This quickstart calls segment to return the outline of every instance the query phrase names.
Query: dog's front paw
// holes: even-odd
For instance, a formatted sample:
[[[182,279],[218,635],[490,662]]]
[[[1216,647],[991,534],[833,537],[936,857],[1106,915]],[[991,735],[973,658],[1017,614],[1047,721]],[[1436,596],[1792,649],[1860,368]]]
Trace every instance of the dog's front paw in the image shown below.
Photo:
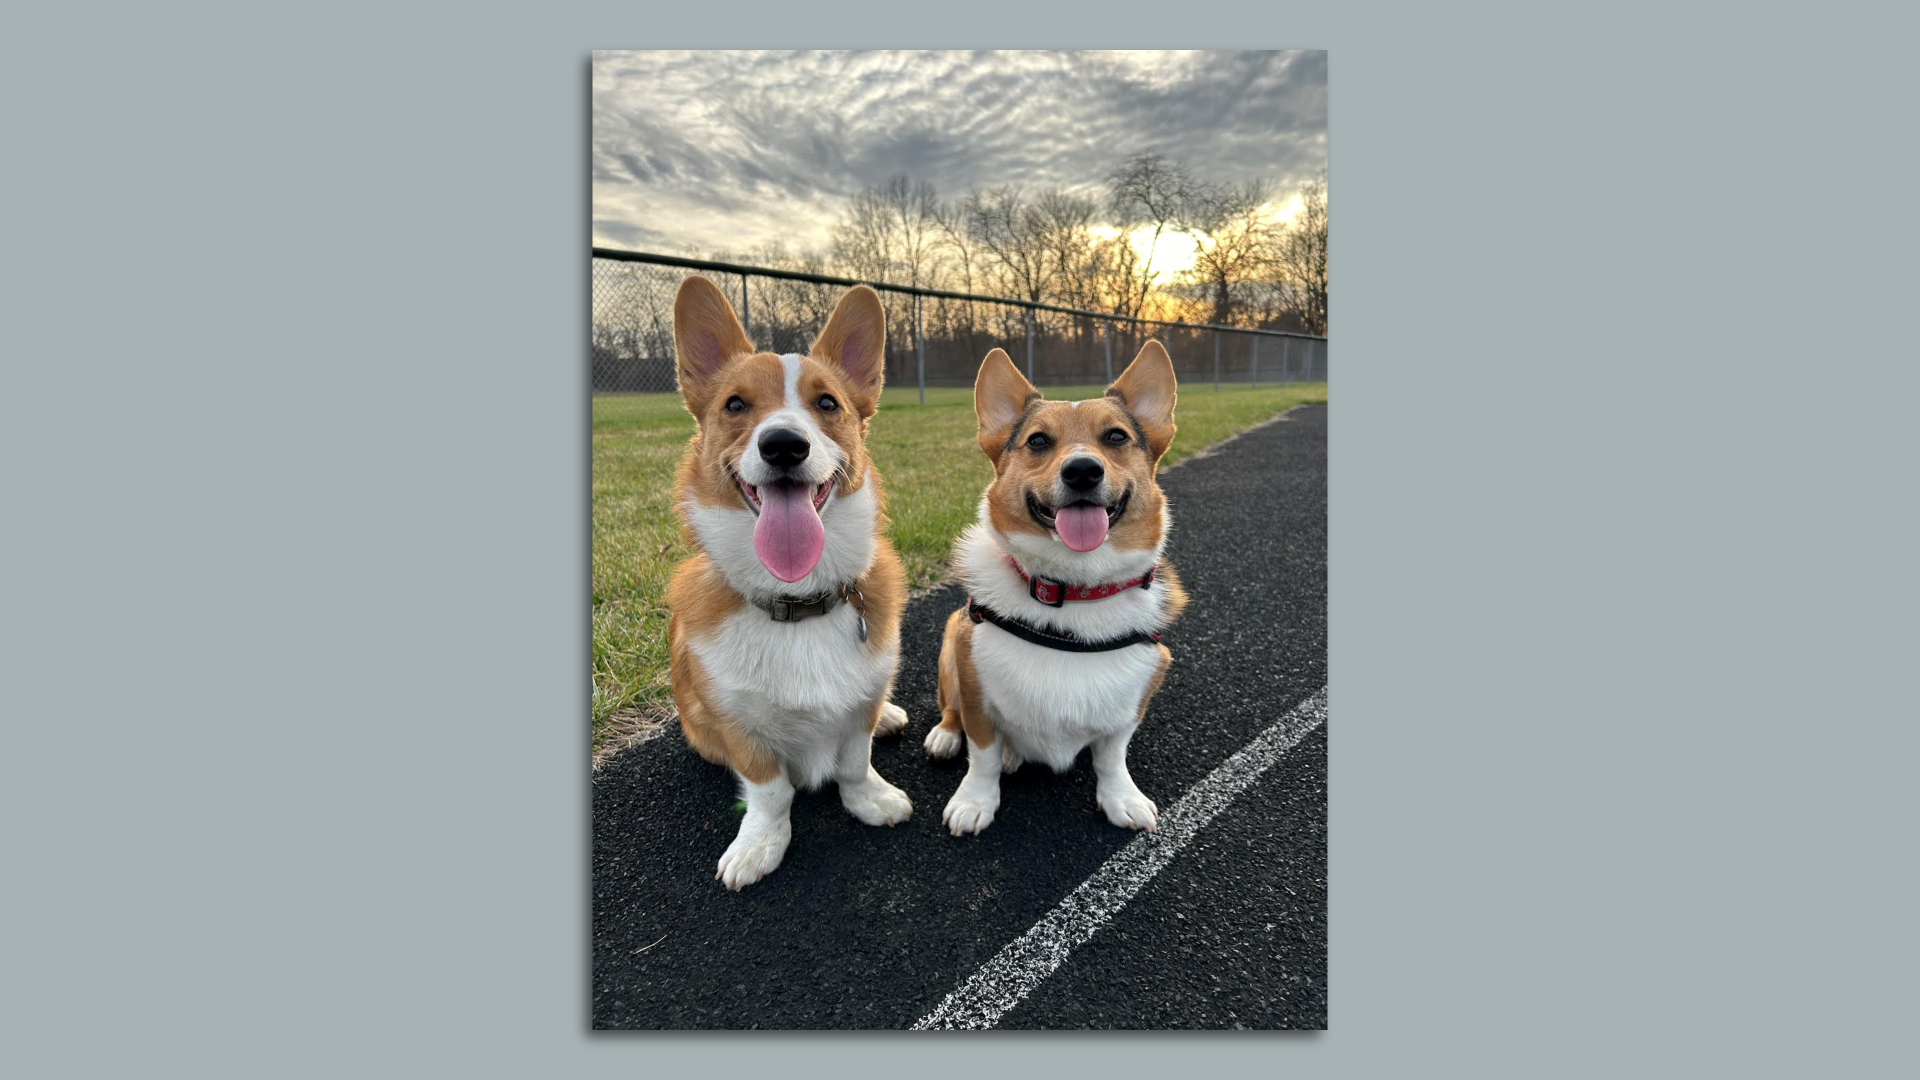
[[[783,821],[777,825],[755,828],[744,826],[720,859],[716,876],[729,890],[738,891],[758,881],[779,866],[790,842],[791,828],[789,822]]]
[[[998,787],[979,788],[963,783],[945,807],[943,821],[954,836],[980,833],[992,822],[999,802]]]
[[[929,756],[940,759],[951,758],[957,755],[961,748],[963,740],[961,732],[956,729],[950,729],[942,725],[936,725],[926,734],[923,745]]]
[[[1112,785],[1101,785],[1097,795],[1099,804],[1112,824],[1125,828],[1142,829],[1150,832],[1157,830],[1158,816],[1156,804],[1130,783],[1123,788]]]
[[[873,732],[874,737],[893,735],[904,729],[908,723],[908,716],[904,709],[889,701],[881,706],[879,718]]]
[[[863,823],[874,826],[898,824],[909,819],[912,811],[911,801],[905,792],[870,771],[868,781],[855,787],[841,786],[842,803],[850,813]]]

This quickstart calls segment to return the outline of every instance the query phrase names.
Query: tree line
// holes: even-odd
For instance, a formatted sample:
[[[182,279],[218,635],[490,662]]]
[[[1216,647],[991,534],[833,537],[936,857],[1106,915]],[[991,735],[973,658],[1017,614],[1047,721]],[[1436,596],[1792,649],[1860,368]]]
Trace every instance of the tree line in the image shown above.
[[[974,189],[945,198],[931,182],[902,174],[855,194],[832,227],[827,251],[796,251],[777,241],[745,253],[709,255],[716,259],[984,295],[1005,296],[1127,316],[1327,334],[1327,211],[1325,178],[1310,180],[1296,189],[1300,207],[1290,222],[1277,220],[1273,209],[1286,195],[1272,181],[1216,182],[1197,175],[1180,162],[1148,150],[1113,167],[1098,187],[1076,190],[1054,187],[1029,192],[1013,184]],[[1190,252],[1190,264],[1170,272],[1168,254]]]

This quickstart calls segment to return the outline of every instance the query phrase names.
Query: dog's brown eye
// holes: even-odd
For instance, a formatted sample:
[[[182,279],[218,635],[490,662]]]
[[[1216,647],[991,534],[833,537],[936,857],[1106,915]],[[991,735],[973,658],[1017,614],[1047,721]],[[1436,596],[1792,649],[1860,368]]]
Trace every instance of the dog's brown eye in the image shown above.
[[[820,410],[830,413],[838,410],[840,404],[830,395],[822,395],[817,403]]]
[[[1121,429],[1115,428],[1107,432],[1104,437],[1107,443],[1114,446],[1122,446],[1126,444],[1130,441],[1129,437],[1125,431]]]
[[[729,397],[725,405],[726,411],[730,413],[738,413],[746,410],[746,404],[738,395]]]
[[[1051,445],[1051,440],[1046,434],[1037,432],[1029,436],[1025,443],[1029,449],[1037,451],[1043,450]]]

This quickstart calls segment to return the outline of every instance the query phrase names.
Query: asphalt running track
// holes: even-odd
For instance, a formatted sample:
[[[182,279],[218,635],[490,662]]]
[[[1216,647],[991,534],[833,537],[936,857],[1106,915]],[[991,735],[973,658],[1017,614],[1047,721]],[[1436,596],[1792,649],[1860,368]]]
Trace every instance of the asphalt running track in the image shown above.
[[[862,826],[843,810],[833,785],[795,797],[792,844],[777,871],[736,895],[714,880],[714,866],[738,827],[731,775],[695,757],[674,728],[607,761],[593,778],[592,1022],[595,1029],[996,1027],[1317,1029],[1326,1027],[1326,408],[1308,406],[1162,475],[1176,523],[1168,550],[1194,601],[1165,639],[1176,659],[1128,753],[1131,775],[1163,812],[1161,832],[1149,838],[1110,825],[1094,803],[1094,778],[1085,753],[1067,775],[1030,765],[1003,780],[1001,809],[982,835],[956,839],[941,824],[941,810],[964,774],[966,760],[931,761],[919,743],[932,721],[940,624],[964,596],[950,585],[908,605],[895,699],[911,716],[906,733],[875,742],[874,767],[913,798],[913,819],[892,829]]]

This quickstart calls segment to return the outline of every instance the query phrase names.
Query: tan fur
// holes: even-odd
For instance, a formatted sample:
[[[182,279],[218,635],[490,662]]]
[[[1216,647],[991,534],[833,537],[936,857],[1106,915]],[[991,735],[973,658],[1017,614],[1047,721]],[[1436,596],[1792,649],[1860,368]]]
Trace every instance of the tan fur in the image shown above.
[[[750,441],[757,424],[784,405],[784,370],[779,357],[771,352],[735,356],[721,372],[709,377],[703,412],[695,412],[698,425],[679,466],[676,483],[705,505],[743,505],[745,497],[733,480],[741,458],[751,450]],[[801,400],[811,402],[826,394],[852,406],[832,413],[815,413],[814,420],[845,453],[848,465],[836,484],[839,495],[851,495],[864,485],[870,464],[865,445],[870,411],[864,416],[858,410],[864,398],[836,366],[810,357],[798,382]],[[729,413],[724,406],[731,397],[739,397],[747,407],[738,413]],[[687,397],[688,410],[694,409],[693,398]]]
[[[1173,659],[1171,652],[1163,643],[1154,645],[1160,656],[1159,666],[1140,702],[1139,709],[1135,720],[1136,726],[1143,720],[1148,705],[1162,684]]]
[[[1158,566],[1152,588],[1163,589],[1167,598],[1165,609],[1165,620],[1169,624],[1177,620],[1188,605],[1190,597],[1172,563],[1162,558]]]
[[[984,748],[992,743],[995,729],[991,718],[984,707],[971,654],[971,637],[973,625],[964,606],[951,614],[945,627],[938,668],[938,702],[942,714],[939,726],[951,732],[964,732],[975,745]]]
[[[868,625],[868,639],[866,646],[869,651],[878,651],[897,644],[907,589],[904,565],[891,545],[883,539],[876,546],[876,555],[868,572],[854,583],[864,602],[862,611]],[[887,520],[882,513],[877,520],[877,528],[884,532]]]
[[[995,466],[995,478],[987,491],[989,521],[999,532],[1044,535],[1048,531],[1032,518],[1025,501],[1029,492],[1050,489],[1065,457],[1088,452],[1100,460],[1109,477],[1132,492],[1127,510],[1108,535],[1116,550],[1149,550],[1161,541],[1163,496],[1155,481],[1158,463],[1173,439],[1173,368],[1160,343],[1150,341],[1102,399],[1077,403],[1049,401],[1021,375],[1005,352],[995,348],[987,356],[978,375],[975,394],[979,444]],[[1165,420],[1129,411],[1130,399],[1165,407]],[[1045,450],[1031,450],[1025,443],[1036,432],[1052,440]],[[1116,429],[1129,436],[1126,445],[1110,446],[1105,436]]]

